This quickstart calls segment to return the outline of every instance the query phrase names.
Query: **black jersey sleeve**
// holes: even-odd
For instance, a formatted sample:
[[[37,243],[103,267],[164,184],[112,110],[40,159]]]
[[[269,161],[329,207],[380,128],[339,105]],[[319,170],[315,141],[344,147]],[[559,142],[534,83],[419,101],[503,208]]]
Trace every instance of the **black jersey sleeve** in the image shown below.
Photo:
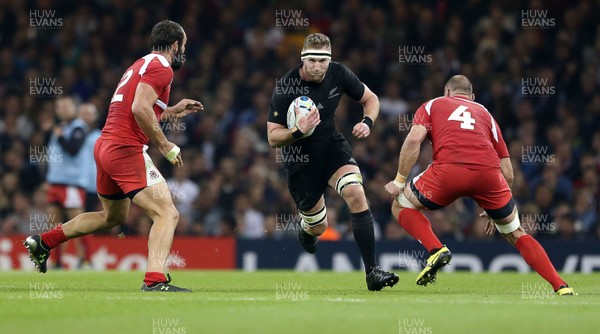
[[[281,94],[277,94],[278,90],[277,84],[273,93],[269,106],[269,110],[268,121],[271,122],[276,123],[287,126],[287,111],[289,104],[289,98],[287,98]]]
[[[349,68],[344,65],[340,63],[341,69],[341,81],[342,81],[345,93],[353,99],[359,101],[362,97],[364,93],[364,85],[358,78]]]

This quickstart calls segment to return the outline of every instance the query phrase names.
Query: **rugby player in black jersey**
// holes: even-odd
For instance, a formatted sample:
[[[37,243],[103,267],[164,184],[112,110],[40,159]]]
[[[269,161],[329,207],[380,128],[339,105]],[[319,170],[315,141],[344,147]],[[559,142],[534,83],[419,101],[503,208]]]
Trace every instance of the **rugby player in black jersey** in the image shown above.
[[[302,217],[299,239],[304,249],[310,253],[315,253],[319,235],[323,233],[327,226],[327,219],[324,193],[327,186],[334,188],[350,208],[353,233],[365,266],[367,286],[369,290],[378,291],[387,286],[394,286],[398,281],[398,275],[379,269],[376,260],[375,242],[373,226],[374,219],[368,206],[362,183],[362,176],[355,160],[352,155],[351,147],[342,134],[336,131],[334,124],[334,115],[342,94],[346,94],[363,105],[364,115],[363,120],[354,126],[352,133],[358,139],[366,138],[370,133],[370,129],[379,114],[379,102],[377,97],[352,71],[342,64],[331,60],[331,45],[328,37],[319,33],[306,36],[301,54],[301,62],[277,82],[271,101],[267,125],[268,141],[272,147],[289,146],[282,151],[284,166],[288,175],[288,187]],[[288,107],[294,99],[302,94],[312,99],[316,106],[304,117],[299,120],[296,127],[288,129],[286,120]],[[303,136],[315,127],[311,136]]]

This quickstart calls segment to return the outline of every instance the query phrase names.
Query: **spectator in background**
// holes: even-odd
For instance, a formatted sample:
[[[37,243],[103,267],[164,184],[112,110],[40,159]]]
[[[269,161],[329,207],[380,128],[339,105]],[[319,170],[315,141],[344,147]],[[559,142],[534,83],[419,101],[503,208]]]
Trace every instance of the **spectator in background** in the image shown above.
[[[89,156],[89,152],[82,151],[89,128],[85,121],[78,117],[76,105],[73,97],[61,97],[56,100],[56,115],[60,123],[54,129],[48,147],[48,170],[46,179],[49,184],[48,193],[48,206],[47,211],[52,227],[58,226],[59,222],[69,221],[85,211],[86,191],[83,187],[80,174],[87,166],[83,166],[84,161],[82,154]],[[56,268],[62,268],[61,250],[64,246],[58,246],[56,250]],[[82,262],[86,260],[85,256],[79,258]]]
[[[188,163],[173,170],[173,176],[166,181],[171,193],[174,203],[180,214],[180,219],[184,218],[187,220],[191,219],[192,206],[198,197],[200,191],[200,187],[190,179],[190,167]]]
[[[529,202],[522,206],[520,212],[521,225],[523,229],[526,233],[535,237],[548,237],[548,235],[554,233],[553,229],[548,229],[548,225],[550,217],[549,214],[541,214],[539,207],[532,202]],[[542,231],[544,233],[537,233]]]
[[[247,195],[243,194],[236,197],[234,208],[236,222],[237,224],[237,232],[240,237],[247,239],[257,239],[261,238],[265,235],[264,218],[263,214],[255,208],[251,206]]]
[[[590,190],[586,188],[583,188],[575,191],[575,197],[574,214],[576,215],[576,219],[581,222],[581,233],[586,235],[592,232],[594,225],[597,223],[598,215],[595,209],[597,208],[597,202]]]
[[[85,122],[88,128],[83,144],[78,155],[82,168],[80,172],[80,183],[86,192],[84,210],[87,212],[98,211],[100,202],[97,194],[96,181],[96,165],[94,157],[94,148],[96,141],[100,136],[101,132],[97,127],[98,113],[96,106],[91,103],[81,103],[78,109],[78,117]],[[86,235],[73,240],[79,260],[78,268],[90,268],[91,262],[89,246],[91,235]]]
[[[81,180],[81,184],[86,192],[85,212],[96,211],[99,201],[97,196],[96,181],[96,165],[94,157],[94,146],[101,133],[101,131],[97,128],[98,112],[96,106],[91,103],[84,103],[80,105],[78,110],[79,118],[83,120],[87,126],[89,130],[86,134],[85,139],[80,151],[80,159],[82,162],[82,168],[80,172]]]
[[[36,189],[33,195],[32,204],[29,209],[29,224],[27,230],[27,226],[21,226],[21,233],[24,234],[41,233],[47,231],[50,227],[48,221],[45,217],[46,217],[46,210],[48,205],[47,198],[47,183],[46,186],[42,185]]]
[[[190,227],[192,234],[205,236],[220,237],[224,235],[223,221],[225,214],[224,210],[218,205],[219,191],[215,183],[207,185],[198,197],[190,213],[192,223]]]
[[[401,97],[401,91],[399,83],[392,81],[388,81],[384,88],[384,93],[380,99],[380,111],[382,115],[390,121],[393,122],[397,120],[399,116],[406,114],[409,110],[409,106],[407,102]]]
[[[27,195],[20,191],[13,194],[11,204],[11,214],[6,219],[0,230],[0,234],[7,235],[21,233],[27,233],[31,228],[32,219],[31,219],[29,210],[31,204]]]
[[[553,200],[562,201],[571,201],[573,197],[573,186],[571,180],[562,174],[558,159],[556,162],[550,162],[545,165],[542,170],[542,174],[531,181],[531,190],[536,192],[539,185],[544,185],[551,195]]]
[[[580,227],[571,209],[567,203],[560,203],[556,208],[554,214],[554,220],[552,223],[553,228],[556,229],[556,236],[561,239],[566,240],[571,240],[575,238],[577,234],[577,231]]]

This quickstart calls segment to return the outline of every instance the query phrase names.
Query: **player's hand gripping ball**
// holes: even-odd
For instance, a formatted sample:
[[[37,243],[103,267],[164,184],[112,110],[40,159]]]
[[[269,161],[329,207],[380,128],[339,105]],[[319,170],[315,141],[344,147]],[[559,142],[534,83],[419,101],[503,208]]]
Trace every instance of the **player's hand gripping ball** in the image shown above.
[[[309,97],[305,96],[301,96],[297,98],[289,105],[287,113],[287,124],[288,130],[298,126],[299,121],[304,117],[311,111],[312,107],[316,107],[313,101]],[[302,138],[310,136],[314,131],[316,126],[307,131]],[[298,113],[295,112],[298,111]]]

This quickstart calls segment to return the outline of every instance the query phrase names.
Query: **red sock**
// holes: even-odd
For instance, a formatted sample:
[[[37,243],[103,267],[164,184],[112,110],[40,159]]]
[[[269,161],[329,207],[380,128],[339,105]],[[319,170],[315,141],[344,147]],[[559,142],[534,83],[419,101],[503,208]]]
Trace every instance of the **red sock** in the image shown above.
[[[417,210],[408,208],[403,208],[398,215],[398,222],[411,236],[417,240],[430,252],[434,249],[443,248],[442,244],[432,231],[431,224],[427,217]]]
[[[166,282],[167,280],[166,276],[162,273],[158,272],[146,272],[144,280],[144,283],[148,286],[163,282]]]
[[[529,266],[533,268],[537,273],[550,283],[555,291],[559,289],[560,285],[566,284],[560,277],[551,262],[543,247],[530,235],[522,235],[517,241],[515,246]]]
[[[62,229],[62,225],[58,225],[58,226],[47,232],[41,234],[41,239],[44,245],[50,249],[57,247],[60,244],[68,240],[68,237],[64,233]]]

